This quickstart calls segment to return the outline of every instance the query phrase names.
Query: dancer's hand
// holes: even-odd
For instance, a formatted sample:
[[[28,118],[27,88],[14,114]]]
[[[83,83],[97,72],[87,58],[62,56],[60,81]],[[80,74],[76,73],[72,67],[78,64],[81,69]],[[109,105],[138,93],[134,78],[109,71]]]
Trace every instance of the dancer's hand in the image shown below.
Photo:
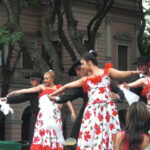
[[[56,96],[54,96],[48,95],[49,99],[52,101],[56,101]]]
[[[142,73],[143,74],[145,72],[141,71],[132,71],[134,75],[136,75]]]
[[[76,118],[76,116],[75,112],[72,112],[71,114],[71,118],[74,122]]]
[[[6,101],[6,97],[0,97],[0,101]]]
[[[117,94],[113,92],[112,93],[111,91],[110,96],[113,100],[118,100],[119,98],[118,94]]]

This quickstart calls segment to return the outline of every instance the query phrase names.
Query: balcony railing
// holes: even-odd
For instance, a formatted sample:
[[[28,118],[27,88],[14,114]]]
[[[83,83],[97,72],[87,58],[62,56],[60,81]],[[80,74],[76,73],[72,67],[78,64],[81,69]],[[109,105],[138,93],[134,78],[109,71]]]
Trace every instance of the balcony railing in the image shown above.
[[[28,69],[16,68],[16,69],[13,76],[12,77],[11,81],[14,82],[20,83],[19,82],[21,83],[22,82],[27,82],[28,84],[28,79],[25,78],[33,72],[35,72],[35,70]],[[57,79],[55,80],[59,82],[58,83],[64,84],[77,79],[76,77],[71,77],[67,75],[69,74],[65,73],[61,73],[61,75],[59,79]],[[2,80],[2,75],[0,70],[0,80]]]

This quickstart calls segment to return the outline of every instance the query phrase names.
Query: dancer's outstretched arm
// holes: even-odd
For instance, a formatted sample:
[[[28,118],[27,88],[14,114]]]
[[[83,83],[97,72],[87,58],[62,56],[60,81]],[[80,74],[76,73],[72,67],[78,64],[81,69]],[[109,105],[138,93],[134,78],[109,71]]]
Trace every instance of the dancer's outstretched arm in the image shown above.
[[[29,93],[33,93],[40,92],[44,87],[44,85],[40,85],[32,88],[24,89],[13,91],[6,96],[11,96],[16,94]]]
[[[66,89],[71,88],[81,87],[86,78],[87,77],[84,77],[80,79],[69,83],[67,84],[66,84],[51,94],[50,93],[49,98],[52,96],[54,96],[64,92]]]
[[[147,83],[147,79],[146,78],[142,78],[134,82],[130,83],[129,84],[125,83],[122,85],[126,88],[132,88],[143,87],[144,88],[145,87]]]
[[[108,75],[112,78],[125,78],[130,77],[134,75],[142,73],[141,71],[120,71],[113,68],[110,68],[108,72]]]

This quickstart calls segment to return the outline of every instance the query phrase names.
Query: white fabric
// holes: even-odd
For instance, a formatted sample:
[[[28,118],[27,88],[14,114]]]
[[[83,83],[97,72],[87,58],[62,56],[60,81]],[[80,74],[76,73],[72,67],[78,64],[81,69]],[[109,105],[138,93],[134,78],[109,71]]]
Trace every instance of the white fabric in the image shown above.
[[[1,111],[5,114],[3,115],[8,115],[10,113],[8,112],[13,113],[14,113],[13,109],[11,108],[9,104],[8,104],[4,101],[0,101],[0,111]]]
[[[139,74],[140,78],[145,77],[146,79],[147,76],[141,73]]]
[[[124,85],[121,85],[120,88],[124,93],[126,99],[129,105],[131,105],[133,103],[138,101],[139,100],[139,96],[127,89],[122,86]]]
[[[58,138],[60,143],[64,144],[65,142],[62,132],[62,131],[55,119],[54,116],[56,116],[56,113],[54,113],[58,111],[58,104],[57,104],[52,101],[51,102],[47,95],[44,95],[40,97],[39,101],[39,105],[40,111],[43,115],[42,118],[44,122],[43,127],[45,129],[52,130],[50,129],[55,129],[56,133],[56,135]]]

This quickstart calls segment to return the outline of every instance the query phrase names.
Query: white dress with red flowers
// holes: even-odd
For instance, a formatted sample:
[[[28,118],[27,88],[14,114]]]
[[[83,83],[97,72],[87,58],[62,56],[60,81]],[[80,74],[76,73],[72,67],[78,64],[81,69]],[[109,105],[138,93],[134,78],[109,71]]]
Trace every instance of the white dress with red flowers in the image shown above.
[[[150,111],[150,82],[148,78],[147,81],[148,79],[148,83],[142,91],[142,96],[146,96],[147,100],[147,106]]]
[[[114,136],[120,129],[119,121],[118,116],[116,109],[116,107],[114,103],[110,97],[110,79],[107,75],[108,68],[109,69],[112,65],[108,63],[106,64],[105,65],[105,69],[103,75],[99,75],[92,77],[87,78],[87,80],[83,83],[83,87],[84,89],[88,94],[89,99],[86,107],[84,113],[78,139],[77,150],[113,150],[113,138]]]
[[[61,114],[60,110],[59,105],[54,102],[50,101],[47,95],[52,93],[56,90],[54,89],[46,89],[42,91],[39,96],[39,104],[40,110],[38,114],[36,123],[35,127],[33,141],[30,150],[63,150],[64,138],[63,139],[62,124]],[[57,85],[57,89],[58,88],[61,86]]]

